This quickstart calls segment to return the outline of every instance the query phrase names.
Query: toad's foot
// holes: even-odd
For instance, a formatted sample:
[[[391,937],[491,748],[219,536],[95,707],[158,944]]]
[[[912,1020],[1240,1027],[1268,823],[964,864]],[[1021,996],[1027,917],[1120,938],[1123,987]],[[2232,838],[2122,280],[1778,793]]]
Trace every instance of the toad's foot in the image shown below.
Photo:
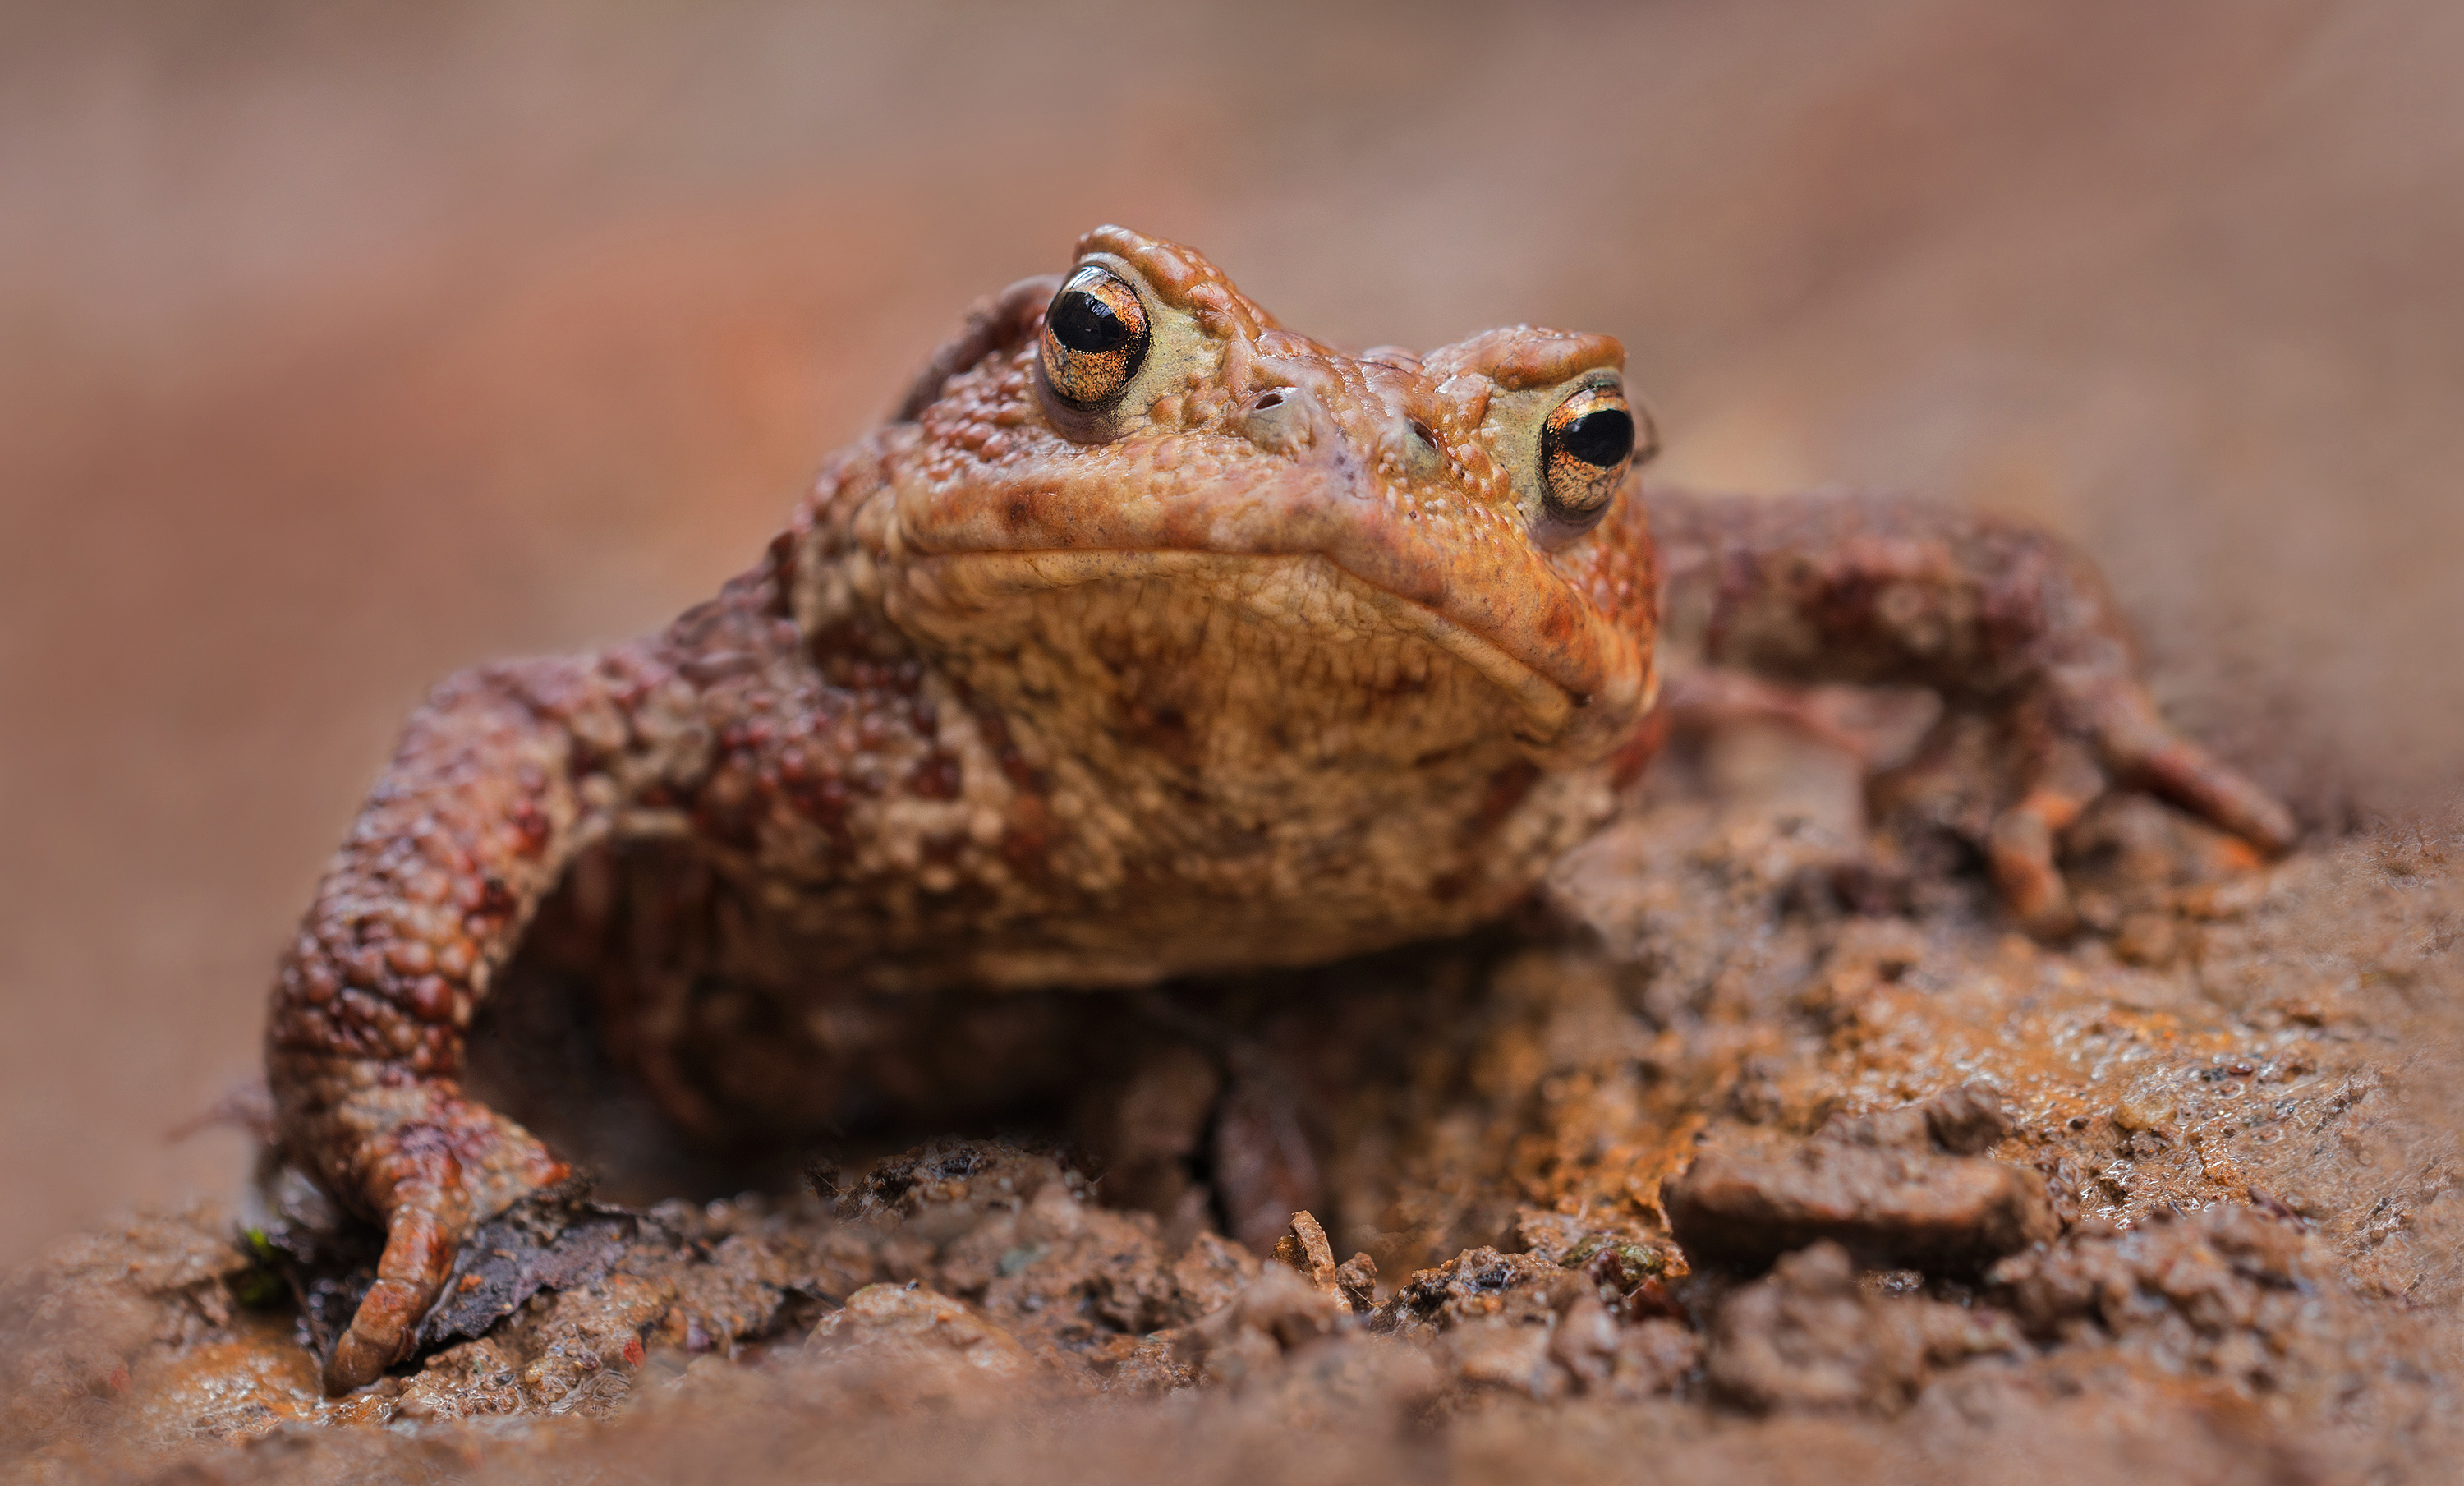
[[[440,1293],[462,1243],[476,1225],[527,1194],[565,1179],[569,1172],[536,1139],[501,1116],[430,1087],[410,1091],[415,1107],[356,1145],[358,1170],[328,1174],[337,1190],[358,1191],[385,1223],[386,1241],[377,1266],[377,1278],[325,1361],[321,1381],[328,1394],[339,1395],[371,1382],[410,1352],[419,1323]]]
[[[2144,687],[2132,679],[2108,675],[2079,679],[2057,675],[2014,708],[2011,716],[2023,764],[2019,799],[1994,821],[1985,845],[1993,878],[2016,917],[2034,934],[2050,937],[2070,933],[2079,922],[2069,892],[2054,859],[2058,836],[2100,798],[2118,786],[2145,789],[2245,840],[2268,855],[2279,854],[2295,841],[2299,831],[2289,811],[2265,790],[2167,725]]]
[[[2098,800],[2118,788],[2143,789],[2166,799],[2271,855],[2288,848],[2298,832],[2288,811],[2261,788],[2166,725],[2143,686],[2129,676],[2057,675],[2000,709],[2009,803],[1984,822],[1980,840],[1998,891],[2025,928],[2041,937],[2057,937],[2075,931],[2079,920],[2056,857],[2062,834]],[[1944,718],[1939,698],[1907,689],[1795,685],[1725,668],[1702,667],[1672,676],[1663,695],[1662,712],[1680,732],[1708,731],[1738,723],[1771,722],[1789,727],[1857,759],[1870,775],[1883,775],[1909,763]]]

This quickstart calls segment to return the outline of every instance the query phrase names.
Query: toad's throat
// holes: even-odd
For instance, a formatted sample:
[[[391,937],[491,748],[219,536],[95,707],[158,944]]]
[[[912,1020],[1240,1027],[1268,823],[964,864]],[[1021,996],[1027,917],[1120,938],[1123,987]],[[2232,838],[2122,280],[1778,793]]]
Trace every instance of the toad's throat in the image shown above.
[[[939,618],[984,613],[1031,596],[1090,586],[1136,589],[1155,584],[1201,584],[1259,620],[1325,633],[1335,644],[1347,633],[1376,630],[1410,638],[1459,660],[1505,694],[1520,718],[1514,733],[1527,745],[1547,746],[1567,737],[1590,700],[1551,679],[1507,647],[1438,610],[1366,582],[1321,555],[1254,556],[1190,551],[1045,549],[951,553],[913,558],[903,567],[904,586],[916,606]],[[912,609],[901,621],[930,629],[938,627]]]

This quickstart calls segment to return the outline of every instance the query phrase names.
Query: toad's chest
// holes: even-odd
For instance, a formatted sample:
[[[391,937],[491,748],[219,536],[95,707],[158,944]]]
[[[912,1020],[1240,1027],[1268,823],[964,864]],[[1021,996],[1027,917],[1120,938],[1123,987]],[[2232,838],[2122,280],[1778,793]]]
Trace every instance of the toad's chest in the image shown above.
[[[1091,582],[914,635],[873,615],[810,632],[813,666],[749,679],[709,699],[701,732],[721,742],[689,806],[700,878],[724,887],[740,972],[775,982],[892,989],[1141,984],[1194,971],[1314,963],[1406,940],[1454,932],[1497,916],[1607,813],[1609,765],[1542,768],[1518,741],[1513,699],[1472,665],[1409,635],[1384,631],[1331,602],[1302,620],[1260,612],[1252,567],[1194,600],[1188,583]]]
[[[1509,748],[1463,749],[1395,769],[1374,760],[1309,759],[1296,750],[1255,752],[1247,766],[1138,748],[1110,759],[1062,753],[1017,768],[1018,739],[997,747],[981,728],[955,728],[932,788],[845,798],[825,818],[784,797],[740,849],[697,848],[692,868],[659,867],[635,889],[653,898],[709,896],[728,942],[715,951],[734,976],[782,985],[891,990],[1138,985],[1184,973],[1317,963],[1414,939],[1455,933],[1497,917],[1608,813],[1613,798],[1606,768],[1546,772]]]

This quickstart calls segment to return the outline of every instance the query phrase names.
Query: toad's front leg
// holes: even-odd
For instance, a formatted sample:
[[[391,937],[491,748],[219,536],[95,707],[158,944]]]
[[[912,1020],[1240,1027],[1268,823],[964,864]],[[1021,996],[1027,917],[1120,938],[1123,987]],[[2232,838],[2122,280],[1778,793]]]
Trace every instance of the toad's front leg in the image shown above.
[[[1985,847],[1997,884],[2022,922],[2038,934],[2065,933],[2075,921],[2067,889],[2053,860],[2057,835],[2114,783],[2152,790],[2273,854],[2291,845],[2297,827],[2279,802],[2166,724],[2139,677],[2134,646],[2109,596],[2085,558],[2046,532],[1950,506],[1853,494],[1712,500],[1655,492],[1649,515],[1667,576],[1666,626],[1682,646],[1690,638],[1707,661],[1799,680],[1918,683],[2006,716],[2022,751],[2020,791],[1992,826]]]
[[[386,1239],[374,1285],[326,1362],[324,1386],[338,1393],[370,1381],[403,1356],[471,1228],[566,1171],[521,1127],[463,1096],[459,1079],[466,1033],[475,1006],[580,843],[605,825],[606,789],[587,784],[591,761],[621,745],[626,722],[610,699],[622,690],[622,656],[486,668],[449,680],[417,714],[327,873],[277,979],[268,1031],[268,1070],[283,1149],[345,1204],[385,1224]]]

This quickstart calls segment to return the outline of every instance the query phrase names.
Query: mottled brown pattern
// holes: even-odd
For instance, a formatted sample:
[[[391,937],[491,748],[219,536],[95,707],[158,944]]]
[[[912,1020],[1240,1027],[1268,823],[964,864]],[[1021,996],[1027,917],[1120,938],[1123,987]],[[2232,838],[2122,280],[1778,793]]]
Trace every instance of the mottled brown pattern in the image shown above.
[[[2065,910],[2049,837],[2102,787],[2101,769],[2161,788],[2269,847],[2289,835],[2281,811],[2164,729],[2131,674],[2128,645],[2091,577],[2046,537],[1932,508],[1853,499],[1708,508],[1671,499],[1649,515],[1632,479],[1588,530],[1544,518],[1538,428],[1559,401],[1617,377],[1623,350],[1609,337],[1515,327],[1431,352],[1347,356],[1286,330],[1190,251],[1107,227],[1082,240],[1079,256],[1138,285],[1155,339],[1116,404],[1067,410],[1044,388],[1036,345],[1046,279],[988,301],[918,384],[901,417],[833,460],[761,564],[661,634],[588,656],[488,668],[450,680],[416,717],[319,889],[275,988],[267,1053],[285,1149],[340,1198],[389,1227],[380,1281],[326,1366],[331,1388],[363,1384],[398,1357],[471,1226],[564,1169],[528,1133],[460,1093],[464,1031],[539,906],[588,852],[674,851],[677,933],[616,1037],[687,1126],[697,1113],[659,1066],[680,1001],[704,975],[754,989],[807,1026],[851,991],[1145,984],[1179,972],[1316,962],[1492,920],[1606,816],[1647,740],[1659,588],[1650,524],[1667,523],[1679,587],[1710,656],[1789,673],[1925,681],[2007,713],[2019,747],[2043,757],[1993,841],[1997,870],[2024,918],[2055,927]]]

